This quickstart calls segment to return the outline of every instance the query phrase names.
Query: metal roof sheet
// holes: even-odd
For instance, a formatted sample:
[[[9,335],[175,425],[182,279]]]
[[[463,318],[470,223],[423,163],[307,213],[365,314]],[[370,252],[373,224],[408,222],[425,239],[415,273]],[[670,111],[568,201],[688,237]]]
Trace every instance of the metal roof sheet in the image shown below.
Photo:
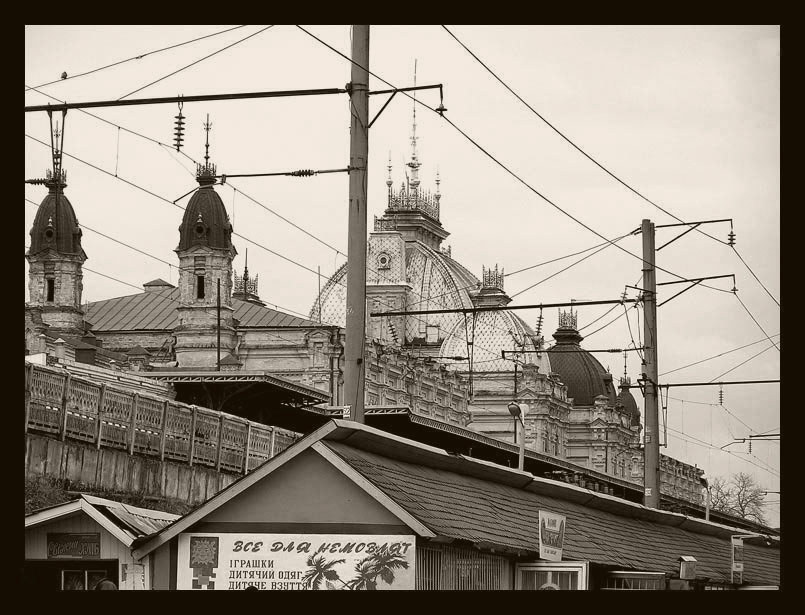
[[[179,304],[180,292],[178,288],[168,288],[164,290],[152,291],[90,303],[86,313],[87,320],[92,321],[94,332],[111,331],[161,330],[170,331],[178,325],[177,309]],[[233,298],[234,317],[239,321],[239,327],[300,327],[319,326],[316,322],[298,317],[263,306]]]

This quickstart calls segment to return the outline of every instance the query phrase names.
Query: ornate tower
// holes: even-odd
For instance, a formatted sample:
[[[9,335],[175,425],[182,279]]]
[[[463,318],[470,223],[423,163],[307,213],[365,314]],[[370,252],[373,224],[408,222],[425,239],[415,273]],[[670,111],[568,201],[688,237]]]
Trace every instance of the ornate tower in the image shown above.
[[[26,322],[30,317],[47,325],[50,334],[81,336],[84,330],[84,313],[81,307],[83,284],[82,264],[87,258],[81,244],[81,232],[73,207],[62,191],[66,186],[66,175],[59,169],[55,174],[49,169],[45,180],[33,180],[29,182],[47,185],[49,191],[40,205],[30,233],[31,245],[26,257],[29,263],[29,303],[26,307]]]
[[[176,252],[180,260],[179,270],[180,304],[178,310],[179,324],[174,331],[176,339],[175,353],[179,367],[215,367],[217,358],[219,288],[220,292],[220,334],[222,358],[234,348],[236,339],[232,303],[232,262],[237,252],[231,241],[232,227],[222,200],[214,189],[216,166],[209,162],[209,131],[211,127],[209,116],[205,127],[207,138],[204,165],[198,164],[196,178],[200,186],[190,199],[179,228],[180,240]]]

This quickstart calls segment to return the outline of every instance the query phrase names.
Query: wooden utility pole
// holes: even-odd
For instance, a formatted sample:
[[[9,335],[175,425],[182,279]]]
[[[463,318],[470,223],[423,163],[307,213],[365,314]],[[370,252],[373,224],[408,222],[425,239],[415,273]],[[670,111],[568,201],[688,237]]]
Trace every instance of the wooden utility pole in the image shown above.
[[[660,473],[658,388],[657,337],[655,249],[655,226],[649,219],[643,219],[641,227],[643,246],[643,278],[642,285],[644,297],[644,356],[643,367],[645,415],[644,450],[644,505],[651,508],[659,508],[660,498]]]
[[[352,25],[352,68],[349,92],[351,121],[350,140],[349,206],[348,229],[348,260],[344,391],[346,403],[350,406],[350,419],[359,423],[364,423],[364,362],[366,294],[367,205],[368,125],[369,25]]]

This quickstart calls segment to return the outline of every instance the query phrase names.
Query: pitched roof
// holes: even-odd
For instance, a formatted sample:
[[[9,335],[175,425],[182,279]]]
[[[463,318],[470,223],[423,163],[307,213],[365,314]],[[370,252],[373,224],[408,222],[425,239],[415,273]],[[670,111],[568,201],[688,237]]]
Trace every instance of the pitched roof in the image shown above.
[[[79,513],[84,512],[127,546],[130,546],[135,539],[156,533],[168,526],[180,516],[174,514],[132,506],[110,500],[82,494],[78,499],[35,511],[25,517],[25,527],[29,528]]]
[[[536,557],[539,551],[539,509],[567,516],[564,560],[586,560],[609,567],[674,573],[681,555],[693,556],[698,560],[697,576],[729,583],[731,561],[729,536],[743,532],[731,527],[645,507],[571,485],[534,477],[527,473],[457,455],[352,422],[333,420],[236,482],[164,530],[133,545],[135,557],[141,557],[188,528],[308,448],[314,449],[403,521],[420,537],[462,541]],[[780,585],[779,550],[747,544],[744,548],[746,582],[754,584]]]
[[[86,314],[87,319],[91,321],[95,332],[112,331],[159,330],[169,331],[178,326],[177,309],[179,305],[180,290],[175,287],[167,287],[163,290],[152,290],[137,294],[94,302],[89,304]],[[239,327],[273,327],[318,326],[314,321],[301,318],[263,306],[233,298],[234,318],[239,321]]]

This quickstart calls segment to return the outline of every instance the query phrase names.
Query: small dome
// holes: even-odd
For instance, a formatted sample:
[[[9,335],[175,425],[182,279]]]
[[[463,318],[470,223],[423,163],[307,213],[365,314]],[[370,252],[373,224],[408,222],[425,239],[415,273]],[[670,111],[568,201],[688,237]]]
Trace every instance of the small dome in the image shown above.
[[[611,376],[591,353],[584,351],[579,345],[583,338],[576,329],[575,324],[571,326],[560,326],[553,335],[556,342],[549,353],[551,366],[554,372],[558,373],[562,381],[568,388],[568,397],[573,398],[574,406],[590,406],[594,404],[594,399],[600,395],[606,396],[610,404],[614,406],[616,402],[616,395]]]
[[[221,197],[217,194],[210,184],[199,179],[200,187],[192,196],[184,213],[183,219],[179,228],[180,234],[180,241],[177,250],[185,250],[197,245],[221,249],[233,249],[231,238],[233,228],[230,221]]]
[[[635,427],[640,426],[641,414],[636,401],[634,397],[631,393],[630,389],[626,388],[622,388],[617,396],[617,405],[621,405],[631,418],[630,426]]]
[[[30,232],[31,240],[29,255],[34,255],[47,250],[53,250],[62,254],[76,255],[87,258],[81,246],[82,231],[79,226],[73,207],[62,191],[58,196],[58,206],[57,208],[56,182],[51,181],[46,184],[49,188],[49,192],[40,205]]]

